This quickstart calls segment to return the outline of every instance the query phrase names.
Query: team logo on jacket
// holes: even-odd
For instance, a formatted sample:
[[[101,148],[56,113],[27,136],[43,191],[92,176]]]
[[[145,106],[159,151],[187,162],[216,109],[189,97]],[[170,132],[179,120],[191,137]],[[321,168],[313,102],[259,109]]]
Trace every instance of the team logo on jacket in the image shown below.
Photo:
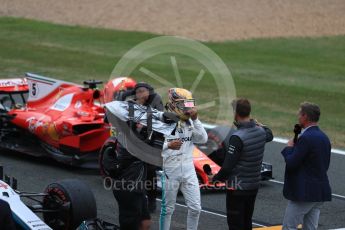
[[[183,137],[177,138],[167,139],[167,142],[170,142],[175,140],[179,140],[183,142],[188,142],[192,141],[192,137],[191,136],[189,137]]]

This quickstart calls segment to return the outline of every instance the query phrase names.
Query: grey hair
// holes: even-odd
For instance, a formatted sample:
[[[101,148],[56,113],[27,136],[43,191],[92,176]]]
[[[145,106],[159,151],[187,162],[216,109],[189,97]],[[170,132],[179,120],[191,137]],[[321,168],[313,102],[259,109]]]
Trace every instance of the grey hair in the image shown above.
[[[312,122],[318,122],[320,117],[321,111],[320,113],[320,108],[317,104],[309,102],[304,102],[300,104],[301,113],[307,115],[309,121]]]

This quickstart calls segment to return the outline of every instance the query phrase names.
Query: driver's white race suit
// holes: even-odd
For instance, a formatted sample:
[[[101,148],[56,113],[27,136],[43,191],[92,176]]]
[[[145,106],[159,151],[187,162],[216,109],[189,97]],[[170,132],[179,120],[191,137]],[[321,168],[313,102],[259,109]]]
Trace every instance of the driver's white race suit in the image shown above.
[[[188,208],[187,225],[187,230],[192,230],[197,229],[199,217],[201,209],[201,204],[199,184],[193,162],[193,155],[194,143],[207,143],[207,134],[201,123],[198,119],[194,120],[189,119],[187,122],[180,121],[175,131],[170,135],[166,135],[162,153],[163,161],[163,171],[161,179],[162,185],[162,199],[160,219],[160,230],[166,230],[170,229],[171,218],[174,211],[178,190],[180,189],[183,195]],[[178,139],[184,142],[179,150],[173,150],[168,148],[168,143],[173,140],[177,140]]]

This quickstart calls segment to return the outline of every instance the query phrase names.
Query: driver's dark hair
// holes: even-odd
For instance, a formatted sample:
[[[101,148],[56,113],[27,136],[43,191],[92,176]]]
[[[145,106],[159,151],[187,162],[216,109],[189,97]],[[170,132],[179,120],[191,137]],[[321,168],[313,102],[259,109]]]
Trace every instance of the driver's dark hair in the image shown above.
[[[251,110],[251,105],[248,99],[244,98],[239,98],[234,100],[233,100],[231,104],[232,104],[233,109],[235,113],[241,117],[246,117],[250,116]]]
[[[317,104],[309,102],[304,102],[300,104],[300,112],[307,115],[309,121],[312,122],[318,122],[321,114],[319,106]]]

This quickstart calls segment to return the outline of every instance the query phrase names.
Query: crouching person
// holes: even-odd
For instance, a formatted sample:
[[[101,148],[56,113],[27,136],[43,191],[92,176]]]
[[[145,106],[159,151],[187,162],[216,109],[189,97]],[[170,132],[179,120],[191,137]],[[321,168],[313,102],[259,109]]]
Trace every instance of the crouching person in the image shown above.
[[[175,207],[176,199],[179,189],[181,190],[188,208],[187,223],[187,229],[192,230],[197,229],[201,207],[200,191],[197,177],[193,162],[193,155],[194,143],[205,143],[207,140],[207,134],[201,123],[197,117],[197,110],[194,104],[194,100],[191,93],[185,89],[177,88],[173,88],[169,90],[169,101],[166,106],[167,111],[176,113],[180,119],[176,128],[172,134],[165,137],[162,154],[163,160],[163,172],[161,180],[162,184],[162,199],[160,219],[160,230],[166,230],[170,229],[171,219]]]

